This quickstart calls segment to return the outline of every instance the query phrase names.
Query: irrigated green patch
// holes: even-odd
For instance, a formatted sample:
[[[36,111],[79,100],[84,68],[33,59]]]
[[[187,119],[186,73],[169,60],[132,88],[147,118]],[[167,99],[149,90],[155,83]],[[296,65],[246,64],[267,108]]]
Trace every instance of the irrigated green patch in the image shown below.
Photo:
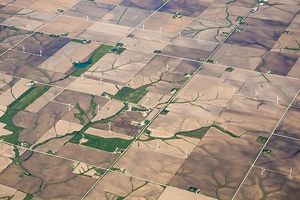
[[[125,149],[134,141],[132,140],[127,140],[119,138],[105,138],[88,134],[84,133],[85,134],[77,133],[69,140],[69,142],[77,144],[79,144],[82,138],[86,139],[87,141],[81,144],[82,145],[97,149],[98,149],[109,152],[113,152],[118,148],[119,150],[124,149]]]
[[[0,122],[6,124],[5,129],[12,132],[12,134],[8,135],[1,136],[0,138],[7,142],[11,143],[12,144],[20,145],[20,143],[18,139],[20,133],[23,129],[20,127],[16,126],[13,122],[13,118],[19,111],[23,110],[47,91],[50,87],[51,86],[42,85],[38,85],[40,86],[32,87],[25,92],[7,107],[6,113],[2,116],[0,118]]]
[[[136,103],[137,103],[149,92],[145,89],[147,89],[148,85],[145,85],[140,87],[136,89],[135,89],[128,87],[124,87],[120,90],[118,91],[116,95],[108,95],[112,98],[123,101],[127,102]]]
[[[74,62],[73,65],[76,69],[71,75],[74,76],[78,77],[80,76],[86,71],[93,65],[98,61],[107,53],[113,48],[113,46],[107,45],[102,45],[96,49],[92,54],[88,60],[84,62],[80,62],[78,63]]]

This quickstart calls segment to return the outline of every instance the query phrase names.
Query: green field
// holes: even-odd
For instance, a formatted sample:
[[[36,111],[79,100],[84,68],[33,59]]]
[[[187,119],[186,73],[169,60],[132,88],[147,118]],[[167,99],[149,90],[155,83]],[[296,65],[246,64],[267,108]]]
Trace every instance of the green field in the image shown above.
[[[210,128],[210,126],[206,127],[204,127],[194,130],[184,132],[180,132],[176,133],[176,135],[180,135],[190,137],[201,139],[203,138],[203,137]]]
[[[25,198],[22,200],[29,200],[33,199],[34,196],[31,194],[27,194]]]
[[[84,133],[84,138],[88,140],[87,142],[82,144],[82,145],[97,149],[98,149],[109,152],[113,152],[117,149],[116,148],[122,149],[126,149],[133,141],[134,140],[127,140],[119,138],[105,138],[88,134]],[[76,133],[69,141],[69,142],[77,144],[79,144],[81,139],[82,139],[82,134],[80,133]]]
[[[2,116],[0,118],[0,122],[6,124],[5,129],[10,131],[14,133],[9,135],[1,136],[0,138],[7,142],[18,145],[21,143],[18,140],[18,138],[20,133],[23,129],[20,127],[14,125],[13,120],[12,122],[13,118],[19,111],[23,110],[47,91],[50,87],[51,86],[42,85],[40,85],[36,87],[31,87],[7,107],[6,113]]]
[[[79,77],[85,72],[93,65],[98,61],[107,53],[113,48],[113,46],[107,45],[102,45],[96,49],[92,54],[88,60],[84,62],[80,62],[78,63],[74,62],[73,65],[76,69],[75,71],[70,74],[73,76]]]
[[[135,89],[128,87],[124,87],[120,90],[114,95],[108,95],[112,98],[123,101],[127,102],[136,103],[137,103],[149,92],[146,90],[149,85],[145,85],[140,87],[136,89]]]

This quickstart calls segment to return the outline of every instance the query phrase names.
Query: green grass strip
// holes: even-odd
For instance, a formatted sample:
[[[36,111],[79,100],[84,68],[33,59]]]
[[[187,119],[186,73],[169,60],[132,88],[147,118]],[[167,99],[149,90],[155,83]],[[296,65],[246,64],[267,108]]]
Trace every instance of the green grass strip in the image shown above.
[[[5,114],[0,117],[0,122],[6,124],[5,129],[12,132],[12,134],[8,135],[1,136],[0,138],[9,143],[19,145],[20,143],[18,140],[19,135],[23,128],[17,126],[12,122],[13,118],[19,111],[23,110],[47,91],[50,87],[50,86],[43,85],[39,85],[39,86],[30,88],[20,96],[13,102],[8,106],[6,111]]]
[[[136,103],[137,103],[149,92],[146,90],[149,85],[145,85],[140,87],[136,89],[135,89],[128,87],[124,87],[120,90],[114,95],[108,95],[112,98],[123,101],[127,102]]]
[[[206,127],[204,127],[194,130],[184,132],[180,132],[176,133],[176,135],[180,135],[194,138],[201,139],[202,139],[207,132],[210,128],[210,126]]]
[[[118,146],[119,149],[125,149],[134,141],[132,140],[127,140],[119,138],[105,138],[97,136],[84,133],[84,138],[88,140],[86,143],[82,143],[82,145],[97,149],[98,149],[109,152],[114,152]],[[81,133],[77,133],[68,141],[75,144],[79,144],[81,139],[82,139],[82,135]]]

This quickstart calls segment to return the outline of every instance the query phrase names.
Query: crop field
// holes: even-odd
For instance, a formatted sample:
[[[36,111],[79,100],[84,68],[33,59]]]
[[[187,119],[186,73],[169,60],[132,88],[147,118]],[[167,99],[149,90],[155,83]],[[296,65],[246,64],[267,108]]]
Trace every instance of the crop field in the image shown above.
[[[0,200],[144,200],[298,200],[300,195],[300,169],[299,165],[300,131],[300,0],[43,0],[0,0]]]

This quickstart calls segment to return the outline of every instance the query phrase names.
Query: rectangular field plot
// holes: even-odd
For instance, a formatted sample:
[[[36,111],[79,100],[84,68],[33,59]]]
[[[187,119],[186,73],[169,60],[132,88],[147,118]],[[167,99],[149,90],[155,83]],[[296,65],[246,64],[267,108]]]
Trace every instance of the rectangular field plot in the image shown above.
[[[246,200],[259,199],[263,197],[273,199],[297,199],[300,194],[299,193],[298,186],[300,182],[299,178],[295,178],[291,179],[286,175],[275,173],[270,171],[266,171],[262,172],[262,170],[258,168],[251,169],[252,170],[240,189],[237,193],[235,199],[240,200]]]
[[[130,199],[141,198],[146,198],[150,200],[156,200],[160,195],[164,189],[164,186],[139,179],[120,174],[114,173],[108,173],[94,188],[86,197],[85,199],[90,200],[97,198],[106,199],[104,198],[115,199],[121,199],[126,198]]]
[[[257,161],[255,165],[262,168],[286,175],[292,177],[292,176],[299,177],[300,173],[298,152],[299,152],[299,144],[300,144],[299,140],[280,137],[281,136],[274,135],[270,140],[264,149],[262,153]]]
[[[4,170],[2,172],[0,176],[0,183],[28,194],[28,198],[33,198],[33,196],[40,198],[57,198],[76,199],[80,199],[94,183],[101,174],[97,168],[94,168],[87,165],[82,165],[80,169],[76,169],[77,165],[76,162],[32,152],[31,151],[27,151],[15,159],[15,162],[10,165]],[[67,195],[65,191],[69,191],[71,193]]]

